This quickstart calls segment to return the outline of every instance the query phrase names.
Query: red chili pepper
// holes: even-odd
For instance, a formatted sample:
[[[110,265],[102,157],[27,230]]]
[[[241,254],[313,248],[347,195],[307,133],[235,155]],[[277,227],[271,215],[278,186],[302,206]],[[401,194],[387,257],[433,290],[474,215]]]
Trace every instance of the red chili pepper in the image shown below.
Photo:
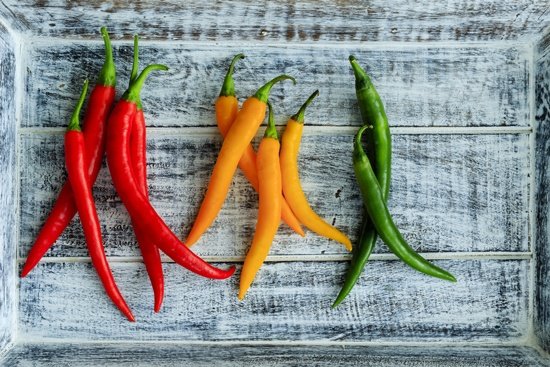
[[[131,165],[130,140],[131,127],[135,119],[140,90],[148,74],[154,70],[167,70],[166,66],[156,64],[147,66],[140,75],[124,94],[121,99],[115,106],[109,117],[107,137],[107,153],[108,165],[115,188],[130,215],[135,222],[146,234],[148,239],[153,242],[165,253],[177,263],[197,274],[211,279],[225,279],[231,276],[235,270],[234,265],[226,270],[219,269],[207,263],[188,249],[168,227],[152,206],[146,196],[142,194],[137,182],[134,178]]]
[[[130,142],[130,153],[133,176],[136,181],[141,193],[148,199],[149,198],[148,191],[146,163],[146,127],[144,113],[141,105],[141,101],[138,101],[137,110],[132,126]],[[132,220],[132,223],[136,237],[153,290],[154,296],[154,311],[159,312],[162,304],[164,293],[164,278],[161,258],[159,249],[154,243],[150,241],[143,229]],[[130,85],[137,78],[138,60],[138,36],[134,36],[134,57],[130,81]]]
[[[115,98],[116,73],[109,36],[105,27],[101,27],[101,31],[105,44],[105,61],[96,84],[90,96],[84,122],[83,132],[86,151],[86,164],[88,176],[88,181],[92,187],[100,170],[105,147],[105,124],[110,110]],[[36,265],[44,255],[51,247],[67,227],[77,211],[70,184],[66,182],[60,192],[52,210],[29,252],[21,273],[21,277],[25,277]]]
[[[133,314],[122,296],[116,284],[106,258],[103,245],[100,224],[92,194],[91,186],[89,182],[89,174],[86,170],[86,156],[84,136],[80,129],[79,118],[79,114],[85,98],[88,86],[88,81],[86,80],[78,103],[76,107],[65,135],[65,160],[69,181],[72,189],[73,195],[86,240],[87,245],[92,262],[107,293],[113,302],[130,321],[135,321]]]

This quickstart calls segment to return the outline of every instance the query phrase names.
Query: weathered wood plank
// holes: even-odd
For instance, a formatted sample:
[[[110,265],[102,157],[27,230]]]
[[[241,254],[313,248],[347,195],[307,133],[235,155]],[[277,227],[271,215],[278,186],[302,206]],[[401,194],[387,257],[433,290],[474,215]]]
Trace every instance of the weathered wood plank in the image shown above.
[[[15,18],[15,23],[27,34],[57,37],[95,37],[95,31],[101,25],[106,24],[113,28],[118,37],[129,37],[136,32],[144,32],[150,39],[163,40],[168,39],[202,41],[282,41],[286,42],[303,41],[321,42],[334,41],[352,43],[371,41],[402,41],[411,42],[434,41],[479,41],[529,39],[549,24],[548,5],[545,1],[510,0],[500,1],[476,1],[465,4],[459,0],[454,0],[443,3],[428,1],[413,3],[404,0],[388,3],[381,0],[374,0],[367,3],[357,0],[333,2],[328,0],[292,2],[282,0],[265,2],[252,2],[244,0],[229,3],[223,2],[203,2],[195,0],[182,3],[176,0],[157,1],[121,2],[50,0],[8,0],[4,2]]]
[[[119,367],[160,365],[167,367],[209,367],[213,365],[223,367],[233,367],[253,366],[262,367],[317,366],[322,367],[327,366],[426,367],[539,367],[548,366],[549,361],[530,348],[517,346],[513,347],[445,346],[444,347],[370,346],[239,346],[171,344],[156,344],[150,345],[134,343],[118,344],[68,344],[34,344],[18,346],[0,363],[7,367],[40,366],[44,367],[66,365],[78,367],[89,366],[100,367],[115,366]]]
[[[539,46],[539,50],[543,56],[536,62],[536,79],[535,90],[536,112],[536,139],[535,154],[536,174],[535,179],[537,192],[535,201],[536,211],[536,224],[535,228],[536,238],[537,271],[536,298],[535,296],[536,312],[535,321],[536,333],[540,340],[541,344],[546,350],[550,352],[550,287],[547,282],[550,275],[550,171],[549,159],[550,155],[550,54],[550,37],[545,37]]]
[[[126,322],[104,294],[90,263],[41,263],[34,272],[20,283],[19,333],[21,338],[76,338],[80,340],[221,340],[244,341],[264,340],[327,341],[435,341],[440,340],[497,341],[513,341],[524,337],[528,327],[528,282],[529,260],[496,261],[492,260],[450,261],[436,262],[457,276],[457,284],[429,278],[396,261],[376,261],[369,265],[368,276],[360,281],[346,303],[334,310],[329,307],[337,293],[346,265],[338,262],[289,262],[264,264],[245,300],[241,302],[236,298],[239,273],[227,281],[215,281],[199,278],[173,263],[165,264],[166,294],[163,311],[153,315],[150,287],[143,265],[138,263],[112,263],[116,280],[138,319],[136,323]]]
[[[0,218],[2,223],[0,227],[0,354],[13,340],[15,325],[15,302],[16,287],[15,270],[17,245],[15,240],[17,231],[15,227],[16,220],[15,179],[16,132],[15,127],[15,64],[14,45],[8,32],[0,22],[0,173]]]
[[[354,80],[347,58],[351,52],[368,68],[385,103],[391,126],[529,126],[528,89],[529,73],[527,48],[445,47],[378,48],[366,49],[345,45],[335,48],[303,45],[274,47],[258,46],[209,46],[177,44],[147,44],[140,48],[142,65],[157,62],[165,63],[172,69],[166,73],[157,73],[149,78],[142,94],[145,107],[149,113],[149,126],[215,126],[213,104],[218,95],[230,57],[239,52],[245,52],[248,57],[237,65],[236,86],[238,94],[244,98],[253,93],[268,78],[286,72],[296,77],[300,84],[283,83],[273,89],[272,100],[276,105],[279,124],[295,112],[306,97],[315,89],[320,89],[321,95],[308,112],[308,123],[318,125],[361,125],[354,88]],[[47,126],[65,126],[74,106],[74,102],[85,75],[94,80],[102,64],[103,45],[99,43],[53,42],[35,43],[28,47],[27,66],[27,91],[23,124],[28,127]],[[122,92],[126,88],[131,62],[131,49],[126,45],[115,48],[118,68],[119,88]]]
[[[390,208],[404,235],[415,248],[425,252],[528,251],[528,136],[523,134],[513,135],[394,135],[393,177]],[[218,135],[186,135],[184,128],[179,136],[149,135],[149,179],[153,204],[179,236],[187,234],[201,202],[220,142]],[[303,186],[313,207],[324,217],[355,239],[361,221],[361,201],[351,166],[351,135],[306,135],[303,139],[300,160]],[[20,255],[25,256],[50,209],[64,178],[63,155],[63,140],[61,135],[22,135],[21,150],[21,204]],[[257,196],[239,173],[219,217],[195,248],[200,254],[214,256],[243,256],[252,236],[256,220]],[[103,168],[95,188],[95,196],[101,220],[108,254],[112,256],[139,256],[128,217],[112,186],[108,170]],[[271,254],[333,254],[346,252],[342,246],[310,233],[303,239],[282,225]],[[47,256],[87,256],[80,225],[73,223]],[[388,251],[381,243],[377,251]]]

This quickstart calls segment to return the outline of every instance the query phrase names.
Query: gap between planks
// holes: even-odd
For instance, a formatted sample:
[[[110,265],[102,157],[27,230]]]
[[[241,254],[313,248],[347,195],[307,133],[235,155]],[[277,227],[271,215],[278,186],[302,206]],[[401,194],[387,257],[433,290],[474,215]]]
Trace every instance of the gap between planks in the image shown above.
[[[531,260],[533,255],[532,252],[445,252],[441,253],[419,253],[428,260]],[[267,257],[265,262],[328,262],[347,261],[351,260],[351,254],[323,254],[319,255],[272,255]],[[90,263],[91,259],[88,257],[44,257],[39,263]],[[208,262],[221,263],[243,263],[245,256],[204,256],[203,259]],[[141,256],[134,256],[114,257],[108,256],[109,262],[116,263],[135,263],[142,262]],[[392,261],[399,260],[394,254],[388,253],[386,254],[372,254],[369,259],[373,261]],[[165,263],[174,263],[171,259],[164,255],[161,260]],[[17,260],[22,264],[27,259],[22,257]]]
[[[518,126],[458,127],[434,126],[432,127],[395,127],[391,128],[392,134],[397,135],[483,135],[506,134],[533,134],[533,126],[522,127]],[[168,135],[172,136],[176,135],[187,135],[203,136],[220,135],[216,126],[206,126],[204,127],[151,127],[147,128],[148,134],[154,136]],[[305,125],[303,135],[308,136],[337,135],[354,135],[361,126],[347,126]],[[65,133],[66,129],[62,127],[20,127],[17,134],[24,135],[36,134],[45,135],[60,135]],[[283,128],[280,124],[277,128]],[[258,133],[258,138],[262,135]]]

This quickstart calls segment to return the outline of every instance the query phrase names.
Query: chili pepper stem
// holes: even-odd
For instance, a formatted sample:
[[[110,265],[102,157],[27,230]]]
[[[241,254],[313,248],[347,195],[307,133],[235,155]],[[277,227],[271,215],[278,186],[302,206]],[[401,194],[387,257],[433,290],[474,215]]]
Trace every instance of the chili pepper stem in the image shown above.
[[[239,60],[245,58],[245,54],[239,53],[233,57],[223,83],[219,96],[224,97],[235,96],[235,89],[233,75],[235,63]]]
[[[268,100],[267,103],[269,109],[268,118],[268,125],[266,129],[264,134],[264,138],[271,138],[277,140],[278,140],[278,135],[275,124],[274,120],[274,116],[273,109],[271,104]]]
[[[371,126],[369,125],[363,125],[358,131],[355,136],[354,141],[354,147],[356,151],[360,154],[365,154],[362,143],[362,136],[365,130],[366,130]]]
[[[76,106],[74,110],[69,124],[67,128],[67,131],[81,131],[80,124],[80,120],[79,116],[86,97],[88,87],[89,83],[87,78],[83,83],[83,87],[78,101]]]
[[[97,84],[115,87],[116,85],[116,70],[113,58],[113,54],[111,42],[106,27],[102,27],[101,32],[105,45],[105,60],[101,71],[98,78]]]
[[[355,76],[355,86],[356,90],[361,90],[368,89],[373,87],[372,81],[368,75],[360,65],[353,55],[349,55],[349,60]]]
[[[129,83],[129,87],[131,87],[132,83],[136,80],[138,75],[139,61],[139,53],[138,38],[138,34],[134,35],[134,41],[133,60],[131,74]],[[138,110],[142,110],[142,103],[141,98],[138,97],[138,99],[136,103],[137,107]]]
[[[312,93],[304,103],[296,114],[290,118],[297,122],[303,124],[305,115],[305,110],[319,94],[319,90],[316,90],[316,91]]]
[[[152,71],[156,70],[160,70],[164,71],[169,70],[167,66],[159,64],[151,64],[146,67],[130,86],[123,95],[121,98],[129,102],[132,102],[138,105],[140,100],[140,93],[144,83],[147,77]]]
[[[261,101],[261,102],[266,103],[271,89],[275,83],[285,80],[292,80],[295,86],[296,82],[296,79],[288,75],[283,74],[274,78],[258,89],[258,90],[254,95],[254,97]]]
[[[134,35],[134,41],[133,48],[134,46],[133,53],[133,60],[131,74],[130,78],[129,87],[134,82],[138,75],[139,59],[138,37],[138,34]]]

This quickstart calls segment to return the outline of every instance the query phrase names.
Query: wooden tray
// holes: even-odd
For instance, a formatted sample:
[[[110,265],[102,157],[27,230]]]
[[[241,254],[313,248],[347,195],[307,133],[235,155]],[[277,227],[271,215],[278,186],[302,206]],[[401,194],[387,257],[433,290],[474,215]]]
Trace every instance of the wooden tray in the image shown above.
[[[242,366],[324,365],[441,366],[550,366],[549,212],[550,64],[550,10],[546,1],[447,2],[426,4],[347,1],[268,2],[144,1],[92,2],[7,0],[0,4],[0,199],[0,364],[11,366],[105,365]],[[74,222],[39,265],[26,279],[18,279],[19,269],[64,180],[63,133],[84,77],[94,80],[102,64],[103,46],[98,29],[106,24],[113,38],[120,93],[126,88],[131,62],[131,37],[140,33],[142,66],[157,61],[170,66],[170,72],[151,75],[142,94],[148,126],[149,179],[153,204],[181,238],[187,235],[203,195],[220,142],[215,126],[213,107],[230,57],[243,51],[248,57],[236,65],[236,90],[242,100],[269,78],[283,72],[296,76],[299,84],[279,84],[271,94],[280,126],[315,88],[322,94],[308,111],[300,156],[302,183],[314,209],[356,240],[362,207],[351,164],[351,138],[361,123],[347,57],[352,52],[369,71],[385,103],[393,134],[394,157],[390,209],[410,245],[457,276],[457,285],[423,276],[400,263],[380,242],[357,287],[338,309],[329,308],[341,285],[350,258],[342,246],[309,233],[304,240],[282,225],[269,257],[244,302],[236,299],[238,275],[227,281],[208,281],[193,275],[166,259],[166,298],[161,313],[152,313],[152,294],[127,215],[110,182],[108,170],[102,169],[94,190],[109,258],[116,278],[136,316],[137,323],[127,323],[107,299],[90,264],[79,224]],[[240,265],[253,234],[258,198],[238,173],[220,216],[193,250],[219,266]]]

